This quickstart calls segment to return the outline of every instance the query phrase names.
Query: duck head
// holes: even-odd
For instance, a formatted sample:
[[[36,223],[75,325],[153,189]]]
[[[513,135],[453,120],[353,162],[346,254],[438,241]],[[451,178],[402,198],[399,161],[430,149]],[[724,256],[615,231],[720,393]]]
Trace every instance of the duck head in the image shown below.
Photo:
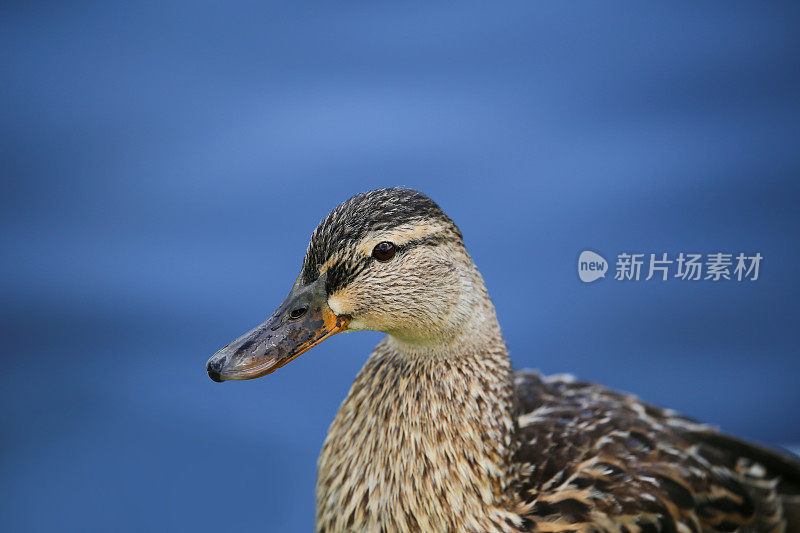
[[[444,342],[458,333],[471,311],[464,301],[467,295],[486,290],[464,247],[461,234],[456,226],[433,201],[420,192],[404,188],[389,188],[358,194],[335,208],[313,232],[300,273],[285,300],[266,321],[221,349],[207,363],[208,375],[215,381],[254,379],[273,372],[331,336],[343,331],[372,330],[384,332],[401,342],[416,346]]]

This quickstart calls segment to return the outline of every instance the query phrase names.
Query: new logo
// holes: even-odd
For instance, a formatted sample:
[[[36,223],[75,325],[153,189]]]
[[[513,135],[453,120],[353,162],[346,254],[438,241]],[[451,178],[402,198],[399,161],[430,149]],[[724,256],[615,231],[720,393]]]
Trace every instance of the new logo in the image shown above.
[[[608,269],[608,263],[601,255],[589,250],[585,250],[580,253],[578,261],[578,273],[580,280],[586,283],[590,283],[604,277]]]

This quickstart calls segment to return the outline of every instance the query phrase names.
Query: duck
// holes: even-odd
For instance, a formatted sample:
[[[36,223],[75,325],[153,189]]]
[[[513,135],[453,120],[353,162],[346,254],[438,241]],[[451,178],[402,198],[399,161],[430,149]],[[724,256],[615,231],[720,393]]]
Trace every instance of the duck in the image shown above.
[[[300,271],[287,297],[266,321],[227,345],[208,360],[206,370],[214,382],[255,379],[270,374],[337,333],[370,330],[386,333],[358,373],[329,430],[318,460],[316,491],[316,532],[350,532],[538,532],[627,533],[800,532],[800,461],[792,454],[741,440],[671,411],[645,403],[637,397],[565,375],[545,376],[534,370],[514,371],[487,286],[465,247],[461,231],[434,201],[415,189],[396,187],[359,193],[336,207],[313,231]]]

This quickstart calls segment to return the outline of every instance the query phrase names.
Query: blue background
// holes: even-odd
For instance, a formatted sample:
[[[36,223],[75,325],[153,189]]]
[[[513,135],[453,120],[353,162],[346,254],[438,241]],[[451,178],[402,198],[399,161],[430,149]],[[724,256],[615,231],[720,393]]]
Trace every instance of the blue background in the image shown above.
[[[751,439],[774,444],[800,444],[798,331],[800,55],[800,9],[797,4],[580,4],[318,5],[191,2],[109,3],[5,5],[0,22],[1,318],[0,511],[6,531],[169,530],[309,531],[312,527],[315,461],[329,423],[380,333],[340,335],[266,379],[219,385],[208,380],[203,364],[217,349],[265,318],[281,302],[297,274],[310,233],[331,208],[358,191],[402,184],[426,191],[458,223],[494,297],[515,366],[576,374],[641,396]],[[759,252],[765,257],[758,282],[619,282],[608,279],[586,286],[577,279],[576,257],[583,248],[597,249],[612,261],[618,252]]]

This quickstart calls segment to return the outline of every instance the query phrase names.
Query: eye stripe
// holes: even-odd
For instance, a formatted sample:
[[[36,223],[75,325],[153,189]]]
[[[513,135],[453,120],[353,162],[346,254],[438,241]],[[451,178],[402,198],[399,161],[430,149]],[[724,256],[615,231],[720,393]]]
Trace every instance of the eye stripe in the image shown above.
[[[345,287],[369,267],[374,262],[382,262],[371,254],[355,258],[343,259],[331,262],[326,269],[328,276],[326,287],[327,292],[329,295]],[[453,239],[451,235],[444,234],[426,236],[418,239],[408,241],[400,245],[395,244],[395,255],[406,252],[414,247],[422,245],[437,246],[447,243],[459,243]]]
[[[449,241],[448,236],[430,236],[423,238],[409,241],[401,245],[395,245],[395,254],[407,251],[421,245],[436,246],[443,244]],[[368,259],[376,259],[372,254]]]

